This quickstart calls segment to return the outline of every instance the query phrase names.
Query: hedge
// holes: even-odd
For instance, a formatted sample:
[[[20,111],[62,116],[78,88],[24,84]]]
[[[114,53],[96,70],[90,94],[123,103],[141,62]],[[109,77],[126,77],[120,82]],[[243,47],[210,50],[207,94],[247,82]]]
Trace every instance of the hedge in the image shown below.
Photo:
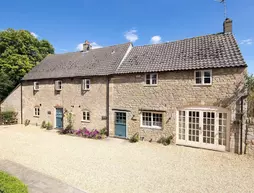
[[[0,115],[0,120],[1,118],[0,122],[3,124],[9,125],[13,124],[17,124],[18,120],[17,122],[17,114],[19,114],[13,111],[3,111],[5,112],[1,112]]]

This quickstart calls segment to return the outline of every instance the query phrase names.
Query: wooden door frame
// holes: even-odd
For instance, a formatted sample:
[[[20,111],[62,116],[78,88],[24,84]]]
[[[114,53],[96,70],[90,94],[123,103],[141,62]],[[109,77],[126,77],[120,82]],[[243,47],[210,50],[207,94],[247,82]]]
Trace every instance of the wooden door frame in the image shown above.
[[[216,150],[221,151],[228,151],[230,145],[229,143],[230,127],[230,123],[231,115],[230,110],[219,107],[207,107],[203,106],[203,107],[198,106],[196,107],[188,107],[177,109],[176,114],[176,144],[194,147]],[[215,112],[215,117],[216,123],[215,121],[215,126],[218,126],[216,122],[218,121],[217,118],[218,114],[221,113],[227,113],[227,121],[226,132],[226,136],[225,141],[226,139],[226,144],[225,146],[212,144],[202,144],[201,142],[197,143],[192,143],[188,141],[188,135],[186,135],[186,133],[188,133],[188,121],[185,123],[187,126],[185,129],[185,136],[185,140],[180,140],[179,137],[179,111],[185,111],[186,113],[186,118],[187,120],[187,115],[189,111],[197,111],[202,112],[202,116],[200,116],[200,119],[203,118],[203,112]],[[203,123],[203,120],[200,120],[200,123]],[[203,137],[202,139],[199,140],[203,140]],[[214,138],[217,139],[217,138],[218,137]],[[202,127],[203,129],[203,124]]]
[[[63,122],[64,118],[64,111],[63,107],[55,107],[54,121],[55,122],[54,127],[56,129],[63,129],[64,127],[64,120]],[[57,128],[56,114],[57,109],[62,109],[62,128]]]
[[[127,115],[127,111],[122,111],[116,110],[118,111],[114,111],[114,135],[115,137],[124,139],[128,139],[128,130]],[[126,128],[126,136],[124,137],[116,136],[116,113],[125,113],[126,117],[126,126],[125,124]]]

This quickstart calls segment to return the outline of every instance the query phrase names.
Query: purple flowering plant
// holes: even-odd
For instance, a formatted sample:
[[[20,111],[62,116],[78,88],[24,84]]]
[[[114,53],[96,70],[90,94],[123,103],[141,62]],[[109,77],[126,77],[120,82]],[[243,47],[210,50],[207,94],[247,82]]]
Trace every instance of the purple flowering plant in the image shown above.
[[[102,137],[99,131],[95,129],[94,129],[90,131],[90,130],[86,128],[84,128],[77,130],[75,133],[76,135],[81,137],[90,138],[101,139]]]

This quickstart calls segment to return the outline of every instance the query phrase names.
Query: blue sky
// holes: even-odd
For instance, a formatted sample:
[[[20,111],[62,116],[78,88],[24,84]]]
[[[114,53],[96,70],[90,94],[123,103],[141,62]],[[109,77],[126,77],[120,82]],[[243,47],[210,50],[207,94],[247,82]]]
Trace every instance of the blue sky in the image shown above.
[[[0,10],[0,30],[11,28],[28,30],[42,38],[49,40],[53,45],[57,53],[76,51],[78,45],[87,39],[96,47],[112,45],[126,42],[131,40],[135,45],[140,45],[177,40],[197,36],[216,33],[222,31],[222,24],[224,20],[224,12],[223,5],[213,0],[118,0],[60,0],[45,0],[41,1],[31,0],[19,1],[21,0],[11,0],[13,1],[2,0]],[[254,0],[228,0],[228,15],[233,21],[233,31],[246,61],[249,67],[249,72],[254,73],[254,4]]]

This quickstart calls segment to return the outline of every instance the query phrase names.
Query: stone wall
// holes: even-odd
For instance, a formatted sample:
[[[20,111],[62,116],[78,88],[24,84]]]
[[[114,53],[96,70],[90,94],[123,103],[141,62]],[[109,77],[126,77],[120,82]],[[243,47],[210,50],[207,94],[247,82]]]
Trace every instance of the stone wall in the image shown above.
[[[75,119],[74,125],[75,129],[79,129],[81,127],[86,127],[92,129],[97,129],[99,130],[106,127],[106,120],[101,118],[106,115],[106,77],[92,77],[91,80],[91,86],[89,91],[82,91],[81,86],[82,79],[78,78],[66,79],[62,79],[62,89],[59,93],[55,91],[55,80],[39,80],[40,87],[39,91],[33,91],[33,81],[29,81],[23,82],[23,110],[24,120],[30,120],[30,124],[39,125],[44,121],[51,122],[55,128],[56,123],[55,118],[55,107],[62,107],[66,111],[74,113]],[[86,110],[90,111],[91,120],[90,123],[82,122],[82,110]],[[40,116],[38,117],[34,116],[34,106],[40,106]],[[64,126],[67,126],[66,117],[64,120]]]
[[[254,155],[254,123],[253,118],[251,121],[250,119],[247,123],[247,127],[246,140],[246,151],[245,153],[250,155]]]
[[[2,100],[1,107],[1,111],[14,111],[18,113],[17,115],[18,123],[21,123],[21,87],[19,84],[8,96],[3,102]]]
[[[158,86],[145,86],[145,73],[136,74],[116,75],[111,78],[110,87],[110,135],[114,136],[114,109],[118,109],[126,111],[128,116],[127,120],[128,136],[129,138],[137,132],[146,140],[150,140],[155,141],[162,136],[166,136],[176,133],[176,113],[177,109],[187,106],[211,106],[227,108],[232,114],[231,123],[232,123],[236,116],[236,101],[238,100],[244,84],[244,75],[246,72],[246,68],[226,68],[222,69],[213,69],[213,84],[209,86],[199,86],[195,85],[194,74],[194,70],[188,71],[162,72],[158,74]],[[143,128],[140,127],[140,119],[141,109],[162,111],[164,116],[164,124],[162,130]],[[231,127],[231,131],[230,135],[234,135],[234,131]],[[233,140],[230,141],[234,144]]]

